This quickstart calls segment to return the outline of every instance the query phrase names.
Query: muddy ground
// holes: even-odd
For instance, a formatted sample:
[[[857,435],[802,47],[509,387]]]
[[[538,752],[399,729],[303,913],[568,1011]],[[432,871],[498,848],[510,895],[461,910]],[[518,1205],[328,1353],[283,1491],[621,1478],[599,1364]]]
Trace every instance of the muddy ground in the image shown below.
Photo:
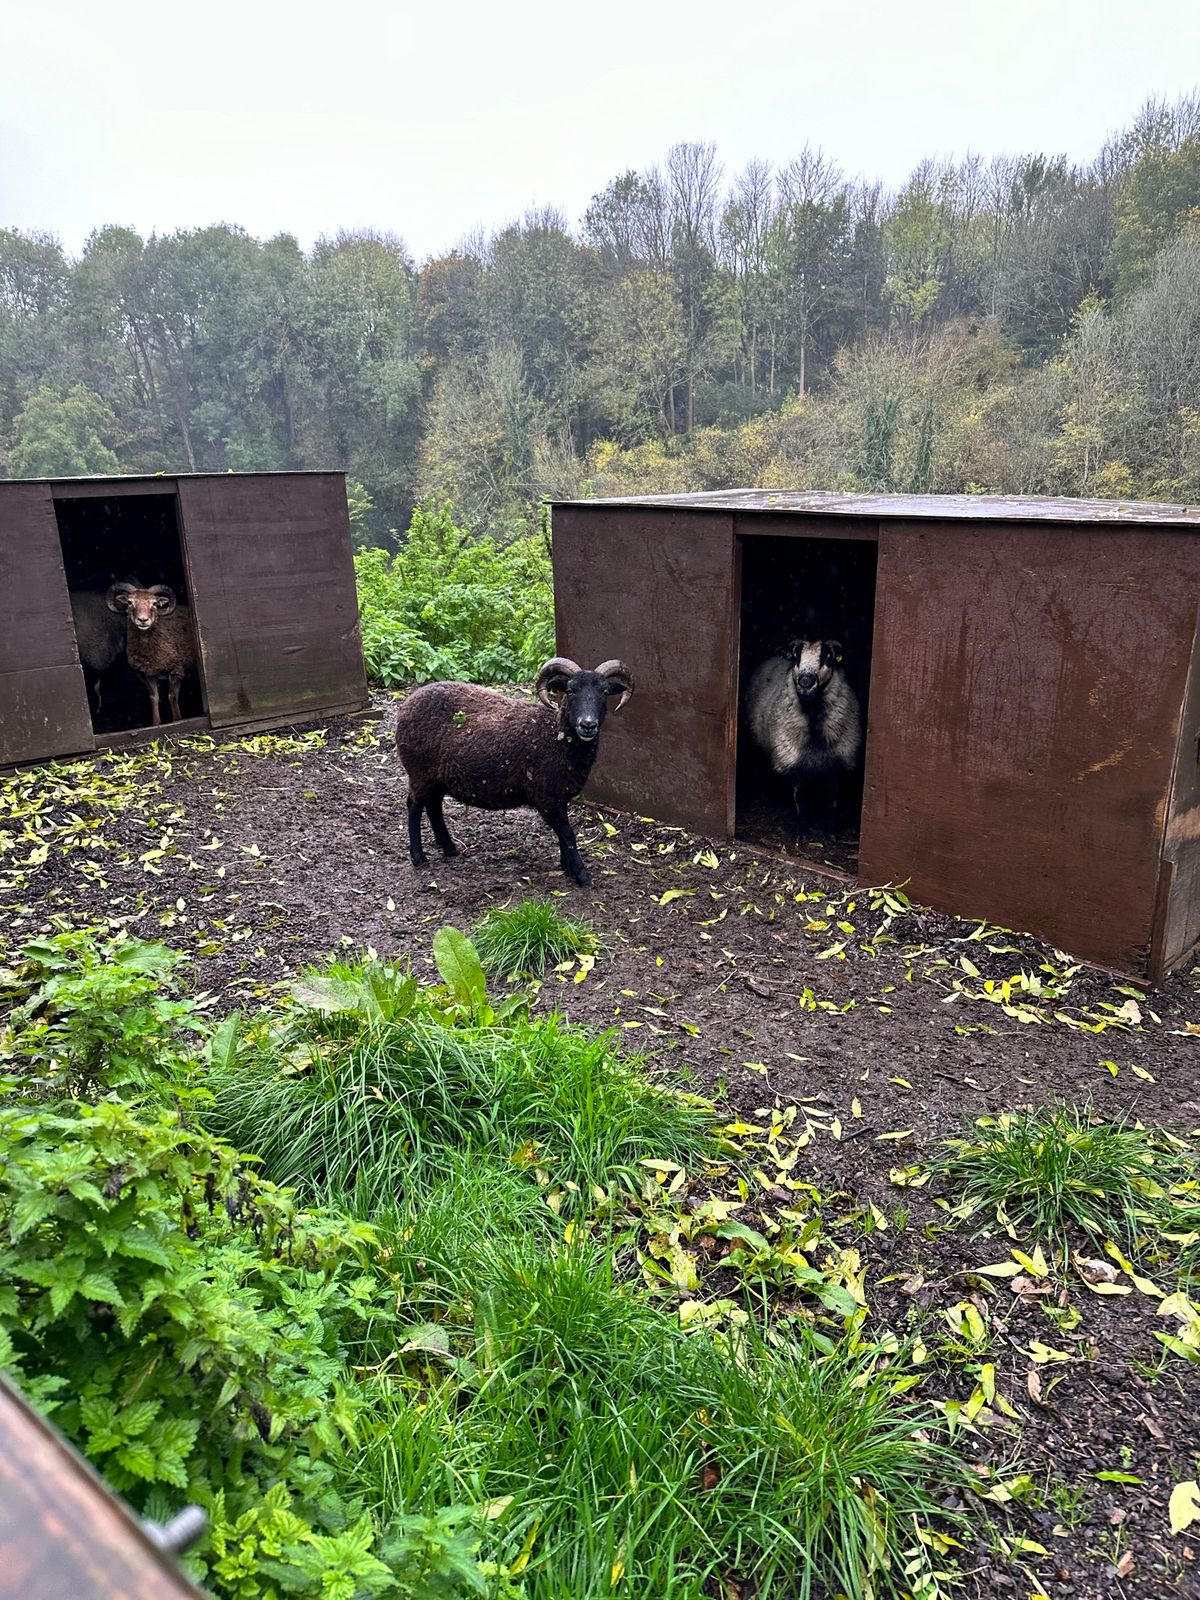
[[[543,894],[594,923],[603,945],[591,973],[552,976],[539,997],[578,1022],[619,1029],[623,1043],[750,1123],[769,1108],[803,1104],[815,1131],[794,1174],[846,1199],[848,1215],[873,1203],[888,1225],[859,1228],[873,1319],[902,1333],[945,1327],[944,1309],[973,1301],[987,1313],[999,1399],[957,1435],[965,1457],[990,1464],[989,1491],[1027,1472],[1014,1503],[978,1502],[996,1521],[987,1549],[968,1551],[966,1593],[1091,1597],[1200,1595],[1200,1526],[1172,1538],[1166,1506],[1173,1484],[1198,1476],[1200,1367],[1163,1351],[1157,1296],[1094,1294],[1071,1272],[1042,1281],[980,1277],[972,1269],[1006,1260],[1014,1241],[949,1219],[923,1172],[940,1139],[982,1115],[1062,1100],[1190,1135],[1200,1134],[1200,973],[1185,970],[1148,997],[1029,939],[909,907],[753,851],[622,816],[576,807],[581,847],[595,874],[591,889],[573,888],[558,874],[556,842],[532,815],[445,812],[463,855],[415,875],[408,861],[401,770],[371,715],[327,723],[324,744],[201,740],[58,771],[61,799],[41,815],[0,821],[47,843],[46,857],[7,841],[4,943],[16,944],[59,914],[74,923],[118,918],[143,938],[161,938],[193,956],[197,983],[223,1007],[242,1005],[343,944],[406,957],[423,973],[434,931],[447,922],[467,930],[489,906]],[[976,1382],[963,1365],[939,1375],[939,1394],[968,1401]],[[1004,1007],[984,987],[1026,974]],[[37,791],[24,774],[22,805]]]

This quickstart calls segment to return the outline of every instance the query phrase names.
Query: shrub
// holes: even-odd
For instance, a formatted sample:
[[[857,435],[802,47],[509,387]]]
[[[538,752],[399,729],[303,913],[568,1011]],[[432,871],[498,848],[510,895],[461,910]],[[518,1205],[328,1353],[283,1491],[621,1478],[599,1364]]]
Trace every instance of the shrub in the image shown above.
[[[26,1042],[0,1111],[0,1361],[142,1514],[162,1518],[187,1498],[208,1508],[210,1539],[186,1564],[223,1600],[561,1600],[600,1600],[615,1590],[679,1600],[751,1580],[758,1595],[935,1593],[932,1480],[959,1481],[936,1437],[937,1413],[900,1398],[915,1379],[898,1356],[863,1349],[854,1314],[837,1340],[789,1313],[758,1331],[746,1314],[687,1323],[646,1296],[634,1267],[651,1167],[698,1165],[718,1153],[710,1107],[657,1085],[606,1036],[531,1014],[520,996],[492,1005],[475,947],[445,928],[433,940],[440,985],[376,960],[337,962],[300,978],[290,1002],[212,1030],[201,1075],[188,1036],[195,1008],[152,992],[172,982],[175,957],[158,947],[107,941],[122,975],[115,990],[89,959],[85,935],[29,947],[14,978],[28,1015],[5,1039]],[[48,1063],[58,1050],[95,1101],[72,1098]],[[257,1150],[243,1158],[223,1130]]]
[[[343,1348],[366,1318],[380,1315],[376,1282],[363,1276],[365,1225],[302,1210],[247,1169],[232,1148],[189,1124],[178,1109],[69,1101],[52,1108],[28,1103],[10,1081],[13,1099],[0,1113],[0,1362],[138,1511],[159,1516],[187,1497],[207,1506],[215,1524],[212,1551],[195,1562],[219,1578],[222,1542],[243,1517],[254,1521],[269,1482],[298,1504],[283,1532],[300,1564],[342,1560],[319,1540],[339,1534],[349,1512],[336,1495],[334,1463],[355,1430],[355,1409],[343,1377]],[[219,1585],[242,1597],[262,1593],[253,1562],[233,1583]]]
[[[524,535],[504,544],[489,536],[474,536],[455,526],[449,506],[416,510],[403,547],[393,556],[380,549],[365,550],[355,557],[365,657],[370,678],[388,687],[445,679],[495,684],[531,681],[543,661],[554,654],[553,586],[547,547],[540,537]]]
[[[12,1006],[0,1042],[3,1052],[45,1091],[70,1094],[89,1092],[102,1078],[107,1085],[138,1085],[162,1070],[165,1060],[175,1055],[180,1027],[199,1025],[196,1005],[175,999],[174,971],[183,957],[169,949],[95,927],[69,930],[28,943],[16,953],[15,966],[0,974],[0,1003]]]

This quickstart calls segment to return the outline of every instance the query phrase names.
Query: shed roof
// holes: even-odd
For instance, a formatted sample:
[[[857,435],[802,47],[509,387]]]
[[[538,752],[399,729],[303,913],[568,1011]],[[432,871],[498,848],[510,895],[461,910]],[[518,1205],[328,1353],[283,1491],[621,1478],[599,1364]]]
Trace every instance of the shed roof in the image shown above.
[[[901,520],[986,521],[1041,522],[1100,525],[1159,525],[1200,527],[1200,505],[1187,506],[1156,502],[1075,499],[1063,497],[966,495],[851,494],[822,491],[780,491],[752,488],[703,492],[558,501],[555,505],[594,509],[609,506],[803,515],[807,514]]]
[[[76,475],[57,475],[23,479],[0,479],[0,489],[19,484],[39,483],[56,485],[109,483],[116,487],[128,484],[160,481],[170,483],[183,479],[269,478],[325,477],[345,474],[343,468],[232,472],[228,471],[193,472],[166,471],[154,473],[131,473]]]

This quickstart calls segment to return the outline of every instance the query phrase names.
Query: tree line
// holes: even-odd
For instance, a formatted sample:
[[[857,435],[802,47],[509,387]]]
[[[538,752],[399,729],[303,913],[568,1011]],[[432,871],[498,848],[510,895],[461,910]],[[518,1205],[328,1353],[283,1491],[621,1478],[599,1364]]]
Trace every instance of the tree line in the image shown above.
[[[1042,154],[921,163],[897,191],[846,176],[825,152],[809,147],[778,167],[760,160],[727,175],[712,144],[678,143],[659,167],[618,176],[594,197],[577,229],[556,211],[540,211],[417,266],[393,234],[345,233],[305,251],[288,234],[262,241],[226,224],[148,238],[116,225],[96,231],[73,261],[51,235],[0,230],[0,467],[7,475],[340,467],[351,475],[353,515],[362,540],[385,539],[425,497],[451,498],[464,520],[503,524],[531,517],[541,496],[762,483],[772,486],[1200,497],[1200,96],[1149,104],[1085,166]]]

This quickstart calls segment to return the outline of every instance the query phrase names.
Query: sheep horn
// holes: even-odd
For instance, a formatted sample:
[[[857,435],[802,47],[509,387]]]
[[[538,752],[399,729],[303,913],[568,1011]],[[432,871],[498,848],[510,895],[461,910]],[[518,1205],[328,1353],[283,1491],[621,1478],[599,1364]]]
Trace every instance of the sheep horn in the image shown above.
[[[110,586],[105,596],[106,606],[115,613],[123,614],[126,608],[117,603],[120,597],[130,594],[135,592],[135,585],[125,582],[119,582]]]
[[[538,700],[554,711],[558,709],[555,703],[550,697],[549,683],[552,679],[561,676],[569,677],[583,670],[576,663],[568,658],[552,658],[544,663],[539,672],[535,686],[535,692]]]
[[[621,660],[613,659],[603,663],[595,669],[599,675],[613,680],[621,685],[622,692],[613,709],[618,711],[634,692],[635,680],[629,668]]]
[[[171,602],[163,614],[169,615],[176,610],[178,603],[177,598],[171,588],[164,584],[158,584],[151,587],[149,592],[157,597],[164,596]]]

